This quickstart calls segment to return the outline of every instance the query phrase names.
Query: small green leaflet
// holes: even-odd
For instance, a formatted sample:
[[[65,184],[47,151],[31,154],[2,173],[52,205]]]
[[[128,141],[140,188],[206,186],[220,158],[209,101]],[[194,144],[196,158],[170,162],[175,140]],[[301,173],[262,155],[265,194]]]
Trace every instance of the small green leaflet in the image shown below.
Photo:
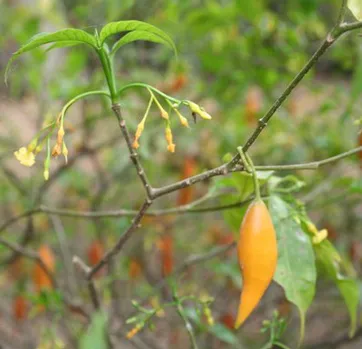
[[[319,244],[314,246],[315,251],[318,264],[330,280],[331,280],[336,284],[344,300],[349,312],[351,324],[349,334],[352,338],[355,332],[357,324],[357,315],[359,300],[359,290],[358,281],[352,276],[343,275],[343,267],[341,258],[338,252],[329,240],[324,240]]]
[[[126,43],[137,40],[143,40],[156,42],[164,44],[170,48],[176,53],[176,48],[174,43],[170,36],[160,29],[150,24],[144,22],[134,20],[126,21],[113,22],[109,23],[103,27],[99,35],[100,44],[102,45],[108,37],[114,34],[125,32],[134,32],[132,31],[139,32],[125,40],[130,40],[120,44],[117,42],[114,47],[112,51],[113,52]],[[120,41],[123,39],[121,37]]]
[[[286,202],[276,195],[272,195],[269,200],[269,209],[277,235],[278,249],[278,262],[274,280],[284,289],[287,299],[298,307],[301,318],[301,329],[300,340],[304,338],[305,315],[315,295],[316,279],[317,275],[316,273],[315,258],[311,241],[309,237],[304,232],[299,222],[294,216],[294,211]]]
[[[17,51],[13,54],[7,65],[5,72],[5,84],[7,81],[8,72],[12,63],[17,57],[23,53],[27,52],[43,45],[51,43],[59,43],[60,47],[62,42],[65,46],[69,46],[69,42],[78,43],[84,43],[89,45],[95,48],[97,47],[96,39],[91,35],[84,31],[79,29],[68,28],[56,32],[50,33],[40,33],[34,36],[24,45]]]
[[[99,312],[94,314],[92,318],[92,322],[85,335],[81,338],[80,343],[80,349],[88,349],[92,348],[103,349],[107,349],[108,347],[106,337],[106,325],[107,319],[105,314]]]
[[[362,21],[362,1],[360,0],[348,0],[348,6],[350,10],[354,16],[358,21]]]
[[[116,42],[112,48],[112,54],[113,54],[121,47],[127,44],[138,40],[142,40],[157,43],[163,44],[167,46],[172,50],[174,50],[174,47],[169,44],[170,43],[166,41],[161,37],[151,32],[137,30],[128,33],[121,38],[121,39]]]

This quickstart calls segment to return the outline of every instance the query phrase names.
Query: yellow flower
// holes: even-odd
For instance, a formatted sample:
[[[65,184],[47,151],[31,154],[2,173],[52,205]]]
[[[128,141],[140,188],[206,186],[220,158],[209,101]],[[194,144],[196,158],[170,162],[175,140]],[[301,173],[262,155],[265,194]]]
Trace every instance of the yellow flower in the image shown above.
[[[65,133],[64,128],[65,127],[61,126],[58,131],[57,136],[57,143],[61,145],[62,144]]]
[[[312,239],[313,244],[319,244],[328,237],[328,233],[327,229],[322,229],[324,230],[319,231]]]
[[[160,111],[161,115],[161,117],[165,119],[166,120],[170,119],[169,118],[169,115],[162,106],[156,98],[154,96],[154,101],[155,101]]]
[[[43,173],[45,181],[46,179],[46,182],[49,178],[49,170],[47,169],[45,169]]]
[[[309,222],[307,223],[307,227],[309,231],[309,232],[315,235],[318,235],[318,230],[315,225],[311,222]]]
[[[35,156],[33,152],[28,150],[26,147],[21,147],[18,151],[14,152],[14,154],[18,161],[23,165],[29,167],[33,166],[35,162]]]
[[[145,119],[143,119],[138,125],[136,131],[134,141],[132,146],[134,149],[138,149],[139,145],[139,143],[138,141],[141,136],[142,133],[144,129]]]
[[[133,338],[143,327],[143,325],[142,324],[138,324],[126,334],[126,338],[129,339]]]
[[[66,146],[65,142],[63,142],[62,151],[62,153],[65,159],[65,162],[68,163],[68,150]]]
[[[214,319],[211,312],[210,308],[207,306],[205,306],[204,309],[204,314],[206,318],[207,322],[209,326],[213,326],[214,324]]]
[[[201,107],[195,103],[190,101],[189,101],[187,102],[192,112],[200,116],[201,118],[209,120],[213,118]]]
[[[175,144],[173,142],[173,137],[172,132],[170,126],[167,126],[165,130],[165,134],[166,140],[168,144],[167,149],[169,152],[174,153],[175,151]]]
[[[56,143],[53,148],[52,151],[51,155],[54,157],[55,157],[59,156],[62,152],[61,145],[58,143]]]
[[[181,124],[184,126],[189,128],[188,120],[178,111],[180,110],[174,109],[179,118]]]

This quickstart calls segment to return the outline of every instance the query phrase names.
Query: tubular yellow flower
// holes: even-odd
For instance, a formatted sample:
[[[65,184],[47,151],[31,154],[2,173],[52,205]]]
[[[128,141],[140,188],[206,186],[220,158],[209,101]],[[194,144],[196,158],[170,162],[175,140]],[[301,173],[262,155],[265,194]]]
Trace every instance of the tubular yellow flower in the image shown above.
[[[169,114],[165,110],[160,103],[153,94],[152,92],[153,99],[155,102],[160,111],[161,115],[161,117],[167,120],[169,119]]]
[[[49,178],[49,170],[47,169],[45,169],[43,173],[44,179],[47,181]]]
[[[318,230],[314,224],[310,222],[307,223],[307,227],[309,231],[309,232],[315,235],[318,235]]]
[[[129,339],[133,338],[142,328],[143,327],[142,324],[138,324],[126,334],[126,338]]]
[[[35,162],[35,157],[34,153],[27,148],[25,147],[21,147],[18,151],[14,152],[14,154],[18,161],[23,165],[29,167],[33,166]]]
[[[204,309],[204,314],[206,318],[207,322],[209,326],[213,326],[214,325],[214,321],[210,308],[207,306],[205,306]]]
[[[63,125],[61,125],[58,131],[57,136],[57,142],[60,146],[63,142],[63,140],[65,133]]]
[[[39,153],[42,149],[43,148],[43,144],[39,144],[41,145],[37,145],[34,151],[35,154]]]
[[[328,237],[328,233],[327,229],[322,229],[324,230],[319,231],[312,239],[313,244],[319,244]]]
[[[187,119],[180,113],[178,109],[174,109],[180,120],[180,123],[184,126],[188,128],[189,128],[189,124]]]
[[[192,113],[194,113],[200,116],[201,118],[209,120],[213,118],[201,107],[195,103],[190,101],[187,101],[188,105],[190,108]]]
[[[171,129],[169,125],[168,125],[165,130],[165,134],[166,140],[168,144],[167,149],[169,152],[174,153],[175,151],[175,144],[173,142],[173,137]]]
[[[68,163],[68,150],[66,146],[65,142],[63,142],[62,149],[62,153],[65,159],[65,162]]]
[[[55,157],[59,156],[62,152],[61,145],[58,143],[56,143],[53,148],[52,151],[51,155],[54,157]]]
[[[144,129],[145,120],[142,120],[138,125],[136,131],[134,140],[133,145],[132,145],[134,149],[138,149],[139,145],[139,143],[138,141],[141,136],[142,133]]]
[[[29,152],[35,152],[33,151],[37,148],[38,138],[34,138],[28,146],[27,148]]]

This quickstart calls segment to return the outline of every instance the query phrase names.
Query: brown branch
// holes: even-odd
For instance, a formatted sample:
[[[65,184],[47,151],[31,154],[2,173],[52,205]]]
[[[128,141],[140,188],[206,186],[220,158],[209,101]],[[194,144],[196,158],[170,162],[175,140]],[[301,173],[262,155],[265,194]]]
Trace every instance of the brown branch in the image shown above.
[[[278,99],[274,103],[266,113],[259,121],[258,125],[243,147],[243,151],[246,152],[257,139],[272,117],[296,87],[304,78],[307,74],[314,66],[320,58],[337,39],[343,34],[356,29],[362,28],[362,22],[347,23],[342,23],[344,17],[345,7],[345,1],[343,0],[343,2],[337,24],[329,33],[326,38],[310,59],[298,74],[293,79]],[[154,198],[161,196],[186,187],[198,182],[205,180],[218,175],[223,175],[233,171],[233,168],[240,162],[240,157],[238,153],[230,162],[226,164],[205,172],[176,183],[159,188],[154,190]],[[238,170],[243,169],[240,166]]]
[[[100,301],[95,287],[94,282],[92,279],[87,277],[91,270],[91,268],[85,264],[85,262],[75,255],[73,258],[73,263],[78,270],[82,272],[83,275],[87,282],[88,291],[89,291],[92,303],[95,309],[98,310],[100,309]]]
[[[114,247],[105,254],[98,264],[95,265],[87,274],[87,279],[91,279],[105,264],[119,252],[135,230],[139,227],[139,224],[147,209],[152,204],[152,200],[146,199],[144,203],[135,217],[132,222],[128,229],[123,233],[117,242]]]
[[[138,157],[138,153],[135,150],[132,145],[131,137],[127,128],[126,123],[121,114],[120,104],[113,104],[112,109],[116,116],[119,123],[120,128],[127,145],[130,155],[131,160],[133,163],[137,171],[137,173],[146,191],[148,199],[153,199],[154,195],[153,194],[153,189],[141,164]]]
[[[164,287],[170,279],[181,273],[190,266],[202,263],[219,256],[222,255],[232,249],[237,245],[235,241],[223,246],[217,247],[208,252],[192,255],[190,256],[174,270],[171,274],[166,277],[161,279],[153,288],[152,292],[147,298],[143,300],[140,304],[145,304],[149,298],[154,294],[160,289]],[[129,316],[129,317],[133,317],[133,313]]]

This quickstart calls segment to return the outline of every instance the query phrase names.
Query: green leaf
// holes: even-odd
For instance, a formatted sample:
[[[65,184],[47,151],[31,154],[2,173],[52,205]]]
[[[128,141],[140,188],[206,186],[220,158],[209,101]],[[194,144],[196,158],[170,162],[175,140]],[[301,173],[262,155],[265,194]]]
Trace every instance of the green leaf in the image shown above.
[[[135,31],[130,32],[125,35],[119,40],[115,43],[112,49],[112,54],[113,54],[121,47],[127,44],[138,40],[142,40],[157,43],[163,44],[170,48],[171,50],[175,50],[175,47],[162,37],[158,35],[151,32],[139,30],[135,30]]]
[[[343,267],[342,260],[338,252],[329,240],[323,240],[319,245],[314,245],[318,266],[322,269],[329,279],[331,279],[337,286],[344,300],[349,312],[351,324],[349,333],[351,337],[355,333],[357,322],[357,315],[359,300],[359,290],[358,281],[352,276],[345,275],[346,272]]]
[[[133,20],[128,21],[124,21],[114,22],[109,23],[103,27],[99,35],[100,43],[103,44],[106,39],[110,36],[114,34],[130,31],[138,31],[150,33],[154,35],[159,37],[159,38],[176,52],[176,48],[174,43],[170,36],[160,29],[150,24],[144,22]],[[141,40],[141,35],[140,38],[134,40]]]
[[[59,42],[55,43],[48,47],[45,51],[48,52],[52,50],[57,48],[61,48],[75,46],[81,44],[82,44],[82,42],[66,41],[61,41],[63,42]]]
[[[228,329],[228,328],[221,324],[216,323],[211,327],[210,328],[209,332],[213,334],[216,337],[223,342],[234,345],[238,343],[238,339],[233,332]]]
[[[362,21],[362,4],[361,0],[348,0],[348,6],[350,10],[354,16],[358,21]]]
[[[106,337],[106,325],[107,319],[104,313],[99,312],[95,313],[92,319],[92,322],[85,335],[81,338],[80,343],[80,349],[87,349],[91,348],[104,349],[108,348]]]
[[[8,72],[12,63],[17,57],[23,53],[27,52],[41,46],[45,44],[57,42],[61,43],[67,43],[69,47],[69,42],[80,43],[85,43],[91,46],[96,48],[96,40],[93,36],[82,30],[70,28],[51,33],[40,33],[34,36],[24,45],[17,51],[13,54],[7,65],[5,73],[5,83],[7,79]]]
[[[216,180],[215,183],[215,189],[226,188],[235,188],[238,194],[240,200],[243,200],[249,197],[254,192],[254,188],[252,175],[245,172],[235,172],[230,175]],[[273,172],[271,171],[261,171],[256,173],[257,175],[260,186],[261,186],[267,182],[271,176]]]
[[[248,198],[253,194],[254,190],[253,180],[251,175],[244,172],[240,173],[232,173],[231,175],[215,180],[213,189],[217,191],[224,190],[233,190],[232,193],[221,196],[219,200],[222,205],[226,205],[235,203],[239,201],[242,201]],[[248,206],[247,204],[237,209],[223,211],[223,217],[232,230],[237,234],[242,220]],[[267,180],[271,177],[273,171],[261,171],[257,173],[260,186],[261,185],[265,184]]]
[[[274,195],[269,198],[269,208],[276,231],[278,244],[278,264],[274,279],[284,290],[287,299],[298,307],[301,318],[301,340],[304,336],[305,315],[315,295],[316,275],[315,258],[311,241],[309,237],[304,232],[298,220],[294,215],[293,209],[284,201],[279,197]]]

